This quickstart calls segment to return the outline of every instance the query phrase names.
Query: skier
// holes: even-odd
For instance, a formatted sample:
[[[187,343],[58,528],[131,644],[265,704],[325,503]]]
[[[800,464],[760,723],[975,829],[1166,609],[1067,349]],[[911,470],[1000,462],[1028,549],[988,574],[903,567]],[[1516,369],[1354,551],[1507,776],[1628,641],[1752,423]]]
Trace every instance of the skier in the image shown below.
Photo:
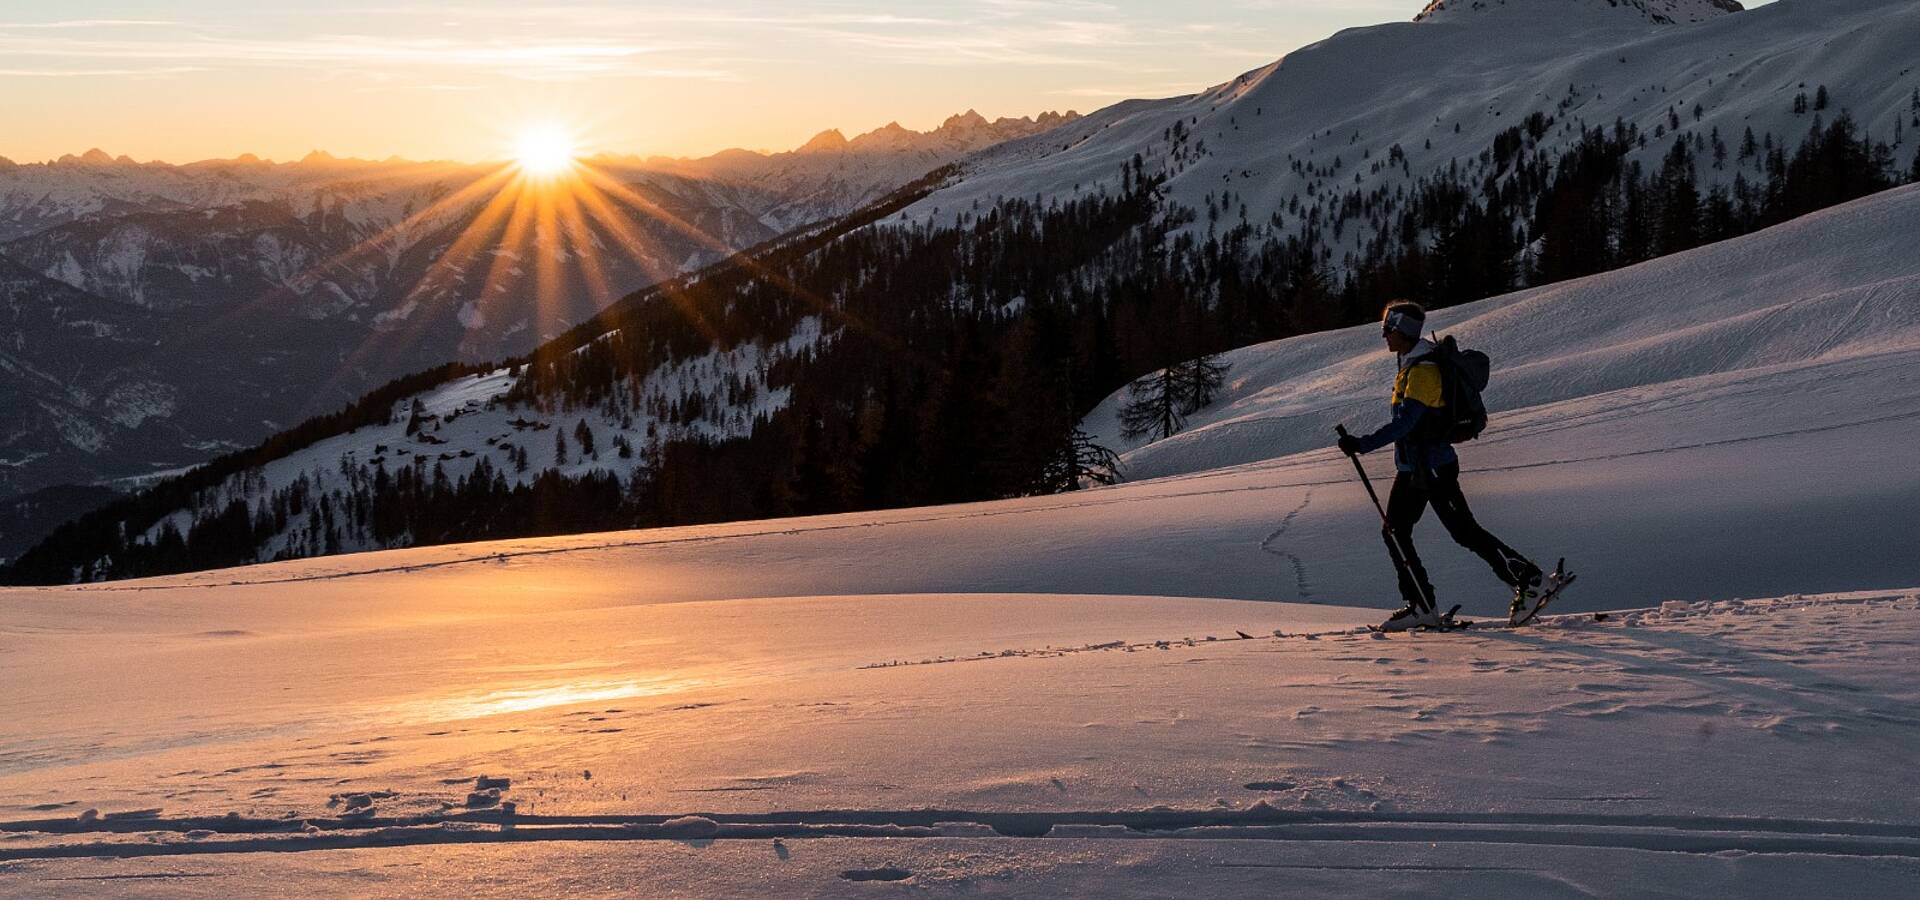
[[[1429,358],[1436,346],[1421,336],[1426,310],[1412,301],[1395,301],[1383,310],[1382,331],[1387,347],[1397,355],[1399,364],[1391,396],[1392,421],[1366,436],[1343,435],[1337,444],[1342,453],[1357,456],[1394,443],[1397,473],[1389,497],[1382,533],[1398,569],[1399,589],[1406,604],[1379,628],[1384,631],[1402,631],[1417,627],[1443,627],[1432,586],[1412,543],[1412,530],[1429,504],[1455,541],[1480,556],[1515,593],[1516,607],[1538,595],[1543,573],[1539,567],[1486,531],[1474,519],[1459,485],[1459,458],[1443,433],[1446,417],[1428,412],[1445,405],[1443,375],[1439,363]]]

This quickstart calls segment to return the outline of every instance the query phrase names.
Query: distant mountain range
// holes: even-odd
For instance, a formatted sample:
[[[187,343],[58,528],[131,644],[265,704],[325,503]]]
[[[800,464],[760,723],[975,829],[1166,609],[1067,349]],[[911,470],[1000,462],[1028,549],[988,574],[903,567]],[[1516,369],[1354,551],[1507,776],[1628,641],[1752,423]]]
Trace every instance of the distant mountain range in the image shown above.
[[[318,151],[290,164],[250,156],[180,165],[141,163],[96,149],[35,165],[0,160],[0,302],[9,329],[0,342],[0,404],[12,413],[0,440],[0,500],[48,486],[138,477],[186,466],[254,442],[308,415],[335,408],[398,375],[454,359],[486,360],[524,353],[631,291],[713,262],[809,223],[841,216],[966,153],[1078,118],[1072,113],[990,121],[969,110],[926,134],[892,125],[848,140],[829,130],[792,153],[730,151],[700,159],[597,157],[582,163],[585,201],[518,192],[511,171],[498,165],[340,159]],[[8,556],[25,532],[0,535],[0,557]]]

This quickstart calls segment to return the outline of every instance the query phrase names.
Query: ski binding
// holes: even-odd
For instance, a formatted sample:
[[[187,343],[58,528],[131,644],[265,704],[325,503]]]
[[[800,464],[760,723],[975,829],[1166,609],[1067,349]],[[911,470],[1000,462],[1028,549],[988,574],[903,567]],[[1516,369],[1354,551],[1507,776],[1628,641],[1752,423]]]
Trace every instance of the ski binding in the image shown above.
[[[1509,627],[1520,627],[1531,623],[1549,603],[1574,582],[1577,576],[1565,570],[1565,559],[1561,557],[1554,571],[1543,578],[1538,598],[1530,605],[1525,602],[1527,592],[1524,588],[1517,590],[1510,612]]]

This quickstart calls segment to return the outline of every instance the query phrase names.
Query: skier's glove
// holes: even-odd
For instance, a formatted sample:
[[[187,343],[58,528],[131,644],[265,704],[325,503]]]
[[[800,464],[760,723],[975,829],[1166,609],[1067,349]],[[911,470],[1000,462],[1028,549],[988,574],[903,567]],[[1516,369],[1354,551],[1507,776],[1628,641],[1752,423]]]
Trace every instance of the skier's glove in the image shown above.
[[[1357,437],[1350,435],[1346,435],[1339,438],[1337,442],[1337,447],[1343,454],[1350,455],[1358,455],[1362,453],[1360,441]]]

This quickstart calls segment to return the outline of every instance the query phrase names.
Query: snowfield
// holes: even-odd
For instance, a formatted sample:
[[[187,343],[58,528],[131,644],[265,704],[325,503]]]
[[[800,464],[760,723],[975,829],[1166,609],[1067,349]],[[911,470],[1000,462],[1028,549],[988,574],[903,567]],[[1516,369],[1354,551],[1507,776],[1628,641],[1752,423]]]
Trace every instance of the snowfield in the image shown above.
[[[1378,421],[1392,364],[1370,326],[1247,348],[1234,355],[1231,392],[1178,437],[1129,449],[1133,483],[1082,493],[948,507],[387,551],[90,586],[0,592],[0,894],[643,894],[651,896],[1078,895],[1897,896],[1920,884],[1920,832],[1909,761],[1920,742],[1920,592],[1910,529],[1920,492],[1911,452],[1920,419],[1920,190],[1906,188],[1678,258],[1444,311],[1434,321],[1495,354],[1494,431],[1465,449],[1466,486],[1484,523],[1542,561],[1565,554],[1583,578],[1536,628],[1504,629],[1499,584],[1429,522],[1419,538],[1441,594],[1484,626],[1456,634],[1372,635],[1394,592],[1375,517],[1347,462],[1324,447],[1332,423]],[[499,388],[500,375],[432,396],[431,411],[459,409]]]
[[[1907,592],[1658,607],[1607,616],[1565,615],[1528,630],[1381,638],[1354,627],[1378,614],[1353,608],[1157,598],[966,594],[649,602],[642,585],[679,580],[688,596],[703,593],[700,566],[676,573],[675,551],[570,550],[549,544],[517,557],[479,546],[420,568],[314,579],[291,564],[249,574],[311,580],[224,587],[147,583],[139,591],[19,591],[6,596],[9,698],[1,780],[0,891],[10,895],[442,892],[639,892],[654,896],[848,896],[873,879],[940,894],[1182,896],[1201,883],[1226,896],[1399,892],[1533,897],[1658,892],[1819,896],[1834,884],[1889,896],[1920,875],[1920,839],[1903,759],[1920,730],[1911,660],[1920,635],[1920,596]]]

